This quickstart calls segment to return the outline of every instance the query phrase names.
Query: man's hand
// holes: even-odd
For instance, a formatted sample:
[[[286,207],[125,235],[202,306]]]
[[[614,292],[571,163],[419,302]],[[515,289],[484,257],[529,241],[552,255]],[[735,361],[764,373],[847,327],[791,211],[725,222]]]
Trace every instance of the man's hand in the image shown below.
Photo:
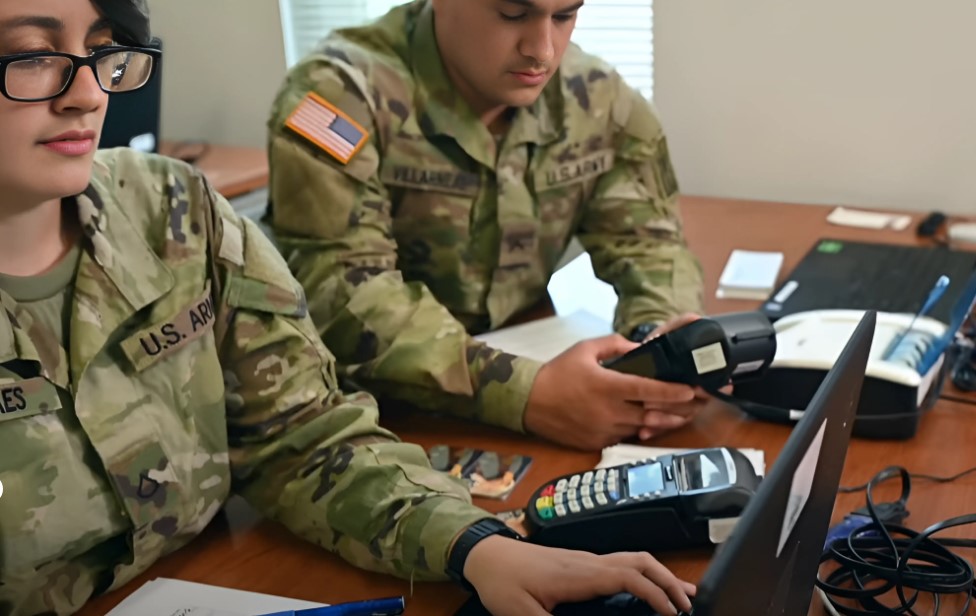
[[[696,398],[693,388],[683,384],[669,383],[617,372],[603,367],[600,362],[626,353],[639,345],[616,334],[578,343],[543,366],[536,378],[530,393],[525,416],[525,426],[528,431],[557,442],[583,449],[600,449],[637,434],[639,429],[647,427],[645,404],[652,404],[679,414],[672,425],[684,425],[692,415],[679,415],[698,407],[686,407]]]
[[[712,396],[699,387],[694,389],[694,397],[691,401],[672,404],[662,404],[652,401],[644,403],[645,412],[644,419],[644,425],[638,430],[638,438],[643,441],[686,425],[705,407],[712,398]],[[721,390],[726,393],[731,393],[731,385]]]
[[[624,592],[628,592],[646,601],[662,616],[677,614],[676,606],[686,612],[691,608],[689,596],[696,594],[694,585],[681,581],[648,553],[618,553],[600,556],[584,552],[549,548],[496,536],[483,539],[470,552],[464,565],[464,576],[476,589],[483,604],[493,616],[546,616],[559,604],[583,601]]]
[[[690,422],[708,402],[711,398],[702,388],[696,388],[694,398],[690,401],[673,404],[662,404],[656,401],[646,401],[644,405],[646,412],[644,419],[644,425],[638,430],[638,438],[643,441],[675,429],[682,427]],[[645,339],[646,341],[680,328],[702,318],[698,313],[684,313],[670,319],[653,330]]]

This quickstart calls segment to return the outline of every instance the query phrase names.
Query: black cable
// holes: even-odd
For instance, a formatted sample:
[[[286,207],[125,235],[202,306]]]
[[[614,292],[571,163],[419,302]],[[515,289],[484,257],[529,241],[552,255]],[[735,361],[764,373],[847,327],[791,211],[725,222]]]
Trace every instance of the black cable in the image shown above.
[[[948,546],[976,548],[976,539],[934,539],[933,536],[947,529],[976,523],[976,514],[963,515],[935,524],[920,532],[898,525],[885,523],[879,510],[896,505],[904,508],[910,494],[912,477],[943,483],[956,480],[976,470],[972,468],[952,476],[942,477],[909,473],[903,467],[889,467],[880,472],[865,485],[840,489],[845,492],[866,491],[867,514],[872,521],[855,530],[847,537],[832,542],[822,554],[821,564],[832,563],[836,566],[825,578],[818,572],[817,583],[833,612],[847,616],[873,616],[889,614],[923,616],[916,611],[920,596],[928,594],[933,596],[933,612],[927,612],[925,616],[939,616],[945,595],[966,594],[961,616],[969,610],[975,591],[976,574],[968,561],[949,550]],[[875,503],[873,491],[878,484],[898,476],[902,482],[902,496],[897,503]],[[883,604],[880,599],[894,590],[898,605]],[[840,598],[855,603],[858,607],[839,602]]]
[[[838,493],[854,493],[864,491],[868,488],[871,482],[879,483],[888,479],[896,476],[896,469],[899,475],[902,467],[890,467],[880,472],[867,483],[850,487],[839,487]],[[948,476],[939,476],[916,473],[909,473],[910,478],[930,481],[938,483],[947,483],[955,481],[965,476],[976,472],[976,467],[971,467],[956,474]]]
[[[868,489],[872,482],[879,483],[896,476],[894,473],[903,469],[899,466],[892,466],[887,468],[870,479],[872,480],[857,486],[841,487],[836,490],[842,494],[850,494],[854,492],[862,492]],[[922,473],[908,473],[908,476],[913,479],[923,479],[926,481],[933,481],[936,483],[950,483],[976,472],[976,466],[959,472],[954,475],[941,476],[937,475],[926,475]],[[906,495],[905,500],[909,500]]]
[[[976,405],[976,400],[962,397],[943,394],[940,397],[940,399],[948,401],[970,405]]]

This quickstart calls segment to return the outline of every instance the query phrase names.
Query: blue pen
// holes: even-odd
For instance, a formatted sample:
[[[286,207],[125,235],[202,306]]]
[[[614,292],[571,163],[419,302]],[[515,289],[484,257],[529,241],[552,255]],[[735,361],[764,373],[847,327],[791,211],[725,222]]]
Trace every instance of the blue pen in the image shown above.
[[[944,294],[950,283],[949,277],[945,275],[941,275],[929,292],[928,296],[920,310],[914,315],[907,328],[898,335],[889,346],[884,359],[890,358],[906,336],[912,329],[916,320],[920,317],[926,315],[936,304]]]
[[[976,272],[974,272],[967,281],[952,310],[949,325],[942,337],[934,342],[923,356],[918,368],[919,374],[926,374],[952,342],[956,334],[968,318],[976,304]]]
[[[298,610],[291,610],[260,615],[258,616],[397,616],[403,614],[405,607],[405,601],[403,596],[399,597],[353,602],[324,607],[313,608]]]

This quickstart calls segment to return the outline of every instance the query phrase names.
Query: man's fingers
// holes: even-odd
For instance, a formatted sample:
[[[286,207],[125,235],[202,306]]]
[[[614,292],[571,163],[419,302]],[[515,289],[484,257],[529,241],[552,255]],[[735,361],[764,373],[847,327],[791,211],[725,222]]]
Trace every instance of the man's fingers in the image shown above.
[[[669,403],[688,402],[694,398],[694,390],[688,385],[655,380],[635,375],[620,373],[610,370],[606,370],[599,386],[604,394],[620,399],[643,402],[654,402]]]
[[[611,424],[617,426],[626,426],[632,428],[636,428],[644,425],[646,412],[642,405],[637,404],[624,401],[616,402],[611,401],[608,404],[609,413],[611,414]]]
[[[666,404],[657,402],[646,402],[642,405],[647,412],[656,412],[669,415],[676,415],[686,417],[694,415],[707,406],[707,402],[702,400],[695,399],[689,402],[669,403]]]
[[[681,414],[652,410],[645,413],[643,419],[643,427],[658,430],[671,430],[676,429],[685,425],[691,421],[693,417],[693,413]]]
[[[621,356],[638,347],[640,343],[631,341],[617,334],[610,335],[585,341],[580,344],[588,345],[589,351],[593,353],[598,361],[606,361]]]

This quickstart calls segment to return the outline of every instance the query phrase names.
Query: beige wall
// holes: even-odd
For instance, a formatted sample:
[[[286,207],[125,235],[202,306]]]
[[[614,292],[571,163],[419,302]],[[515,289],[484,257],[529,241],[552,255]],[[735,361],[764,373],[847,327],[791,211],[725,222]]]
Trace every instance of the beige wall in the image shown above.
[[[164,42],[162,132],[163,139],[192,139],[232,145],[264,146],[265,123],[273,96],[285,74],[285,59],[277,0],[150,0],[154,33],[162,38]]]
[[[937,209],[976,214],[976,40],[976,3],[971,0],[805,0],[655,0],[655,100],[667,129],[683,190],[687,193],[804,202],[855,204],[888,208]]]

